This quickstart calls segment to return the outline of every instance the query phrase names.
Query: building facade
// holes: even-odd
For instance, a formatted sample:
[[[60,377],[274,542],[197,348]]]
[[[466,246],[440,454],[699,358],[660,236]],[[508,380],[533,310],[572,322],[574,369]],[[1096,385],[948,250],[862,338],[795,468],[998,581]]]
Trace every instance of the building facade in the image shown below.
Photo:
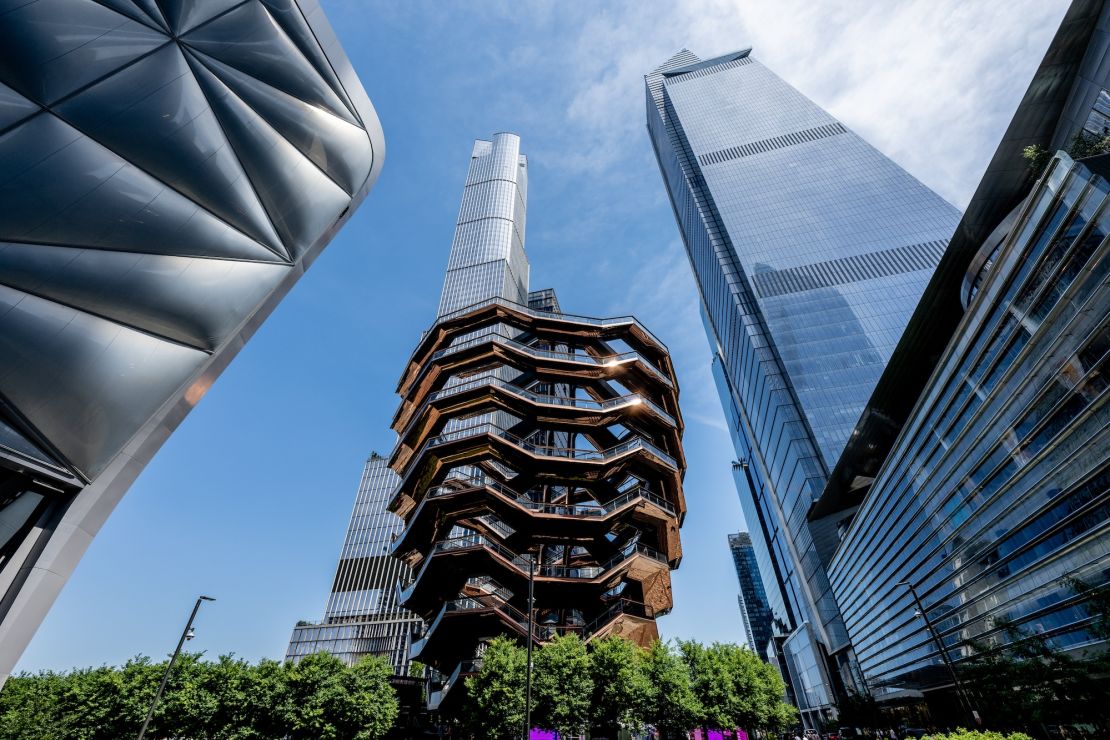
[[[959,218],[959,212],[753,58],[749,49],[703,61],[685,49],[645,78],[648,130],[698,287],[717,380],[737,451],[736,478],[775,625],[782,626],[788,676],[808,727],[831,721],[836,687],[854,682],[847,634],[824,570],[836,538],[807,522],[807,514],[843,448]],[[827,655],[835,656],[835,670],[827,671]]]
[[[396,675],[408,676],[411,663],[409,653],[413,634],[422,626],[420,620],[397,604],[398,586],[410,576],[407,567],[390,555],[394,538],[402,528],[402,520],[386,509],[399,480],[384,457],[373,452],[365,465],[323,619],[317,623],[299,622],[294,629],[286,655],[286,661],[299,661],[304,656],[327,651],[350,665],[370,654],[390,661]]]
[[[740,588],[738,602],[747,640],[750,648],[766,660],[773,632],[771,612],[767,601],[750,535],[746,532],[728,535],[728,540]]]
[[[1050,151],[1103,136],[1110,86],[1110,11],[1103,2],[1077,2],[1072,5],[973,198],[950,253],[915,314],[910,328],[929,325],[944,345],[937,355],[929,344],[908,336],[853,437],[868,453],[849,448],[812,516],[841,519],[843,538],[830,566],[830,577],[866,681],[877,698],[921,691],[948,707],[955,703],[945,657],[958,669],[984,645],[1002,648],[1023,634],[1039,634],[1054,650],[1098,649],[1100,641],[1090,628],[1096,616],[1077,580],[1098,587],[1110,583],[1110,446],[1106,375],[1110,340],[1108,156],[1075,161],[1061,150],[1040,174],[1021,153],[1030,145]],[[907,583],[916,589],[945,649],[943,653],[916,610]],[[916,368],[928,379],[916,387],[901,368]],[[911,397],[912,409],[900,416],[894,394]],[[839,484],[850,479],[868,481],[854,489]]]
[[[5,5],[0,17],[0,253],[0,538],[0,682],[6,678],[90,542],[136,476],[365,197],[384,164],[384,137],[373,107],[315,0],[162,4],[125,0],[101,3],[42,0]]]
[[[431,707],[441,709],[463,697],[461,678],[476,671],[486,642],[499,634],[539,643],[559,634],[577,633],[587,640],[617,633],[646,646],[658,637],[654,618],[672,608],[670,572],[682,558],[678,530],[685,508],[681,484],[684,471],[677,383],[666,348],[634,318],[597,319],[563,314],[553,290],[529,291],[527,261],[523,248],[527,161],[514,134],[501,134],[475,145],[439,314],[413,353],[397,388],[402,400],[392,425],[399,438],[389,463],[400,477],[390,508],[406,521],[392,550],[414,574],[401,591],[399,603],[423,618],[426,627],[410,656],[433,667],[442,677],[429,696]]]

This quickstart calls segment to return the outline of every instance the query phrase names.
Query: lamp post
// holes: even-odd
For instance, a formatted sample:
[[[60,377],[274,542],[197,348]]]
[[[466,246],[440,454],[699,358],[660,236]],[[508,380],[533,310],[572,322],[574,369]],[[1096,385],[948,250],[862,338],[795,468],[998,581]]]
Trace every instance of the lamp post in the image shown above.
[[[973,709],[970,701],[958,676],[954,665],[949,657],[940,637],[926,611],[913,584],[907,581],[903,581],[898,584],[907,588],[912,596],[918,612],[924,620],[926,627],[938,649],[942,659],[949,672],[957,693],[958,700],[972,722],[976,725],[980,724],[980,719],[977,711]]]
[[[535,636],[534,623],[534,591],[535,555],[530,558],[529,565],[528,611],[527,657],[526,676],[526,694],[525,717],[523,736],[523,740],[530,740],[531,712],[532,666],[533,641]]]
[[[140,731],[137,740],[143,740],[149,724],[152,719],[157,704],[163,693],[169,677],[185,641],[194,637],[192,625],[202,601],[215,601],[212,597],[202,595],[198,598],[173,654],[168,664]]]

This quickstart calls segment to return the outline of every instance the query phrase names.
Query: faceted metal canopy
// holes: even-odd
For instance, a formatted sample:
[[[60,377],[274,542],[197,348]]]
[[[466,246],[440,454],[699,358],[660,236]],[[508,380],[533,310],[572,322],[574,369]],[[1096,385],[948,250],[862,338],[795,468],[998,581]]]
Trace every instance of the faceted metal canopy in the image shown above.
[[[7,421],[55,452],[56,460],[88,480],[96,476],[150,415],[221,347],[348,209],[369,178],[376,157],[371,135],[299,8],[292,1],[155,0],[0,0],[0,358],[0,392],[15,418]]]
[[[5,469],[40,480],[43,473],[63,491],[84,487],[42,530],[52,542],[17,566],[27,572],[50,559],[60,531],[72,526],[90,539],[129,483],[360,202],[379,175],[385,147],[377,115],[315,0],[0,0],[0,485]],[[0,487],[0,565],[7,593],[0,601],[0,677],[10,669],[7,628],[21,581],[11,582],[13,538],[22,525],[4,518],[21,487]],[[62,582],[77,560],[70,551],[68,564],[49,568]]]

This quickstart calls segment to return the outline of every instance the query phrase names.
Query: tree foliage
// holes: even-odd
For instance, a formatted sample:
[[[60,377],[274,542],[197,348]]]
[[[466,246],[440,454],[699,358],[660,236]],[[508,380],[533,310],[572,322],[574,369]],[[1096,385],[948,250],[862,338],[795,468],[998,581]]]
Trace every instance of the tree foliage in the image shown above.
[[[961,728],[951,732],[933,736],[933,740],[1033,740],[1030,736],[1020,732],[1005,734],[998,732],[991,731],[969,730]]]
[[[585,643],[574,633],[556,637],[534,653],[533,694],[536,703],[533,713],[533,725],[555,730],[562,736],[582,734],[586,731],[590,716],[590,699],[594,689],[590,668],[590,660]]]
[[[1090,723],[1110,728],[1110,707],[1104,699],[1110,692],[1110,653],[1104,650],[1074,654],[1057,649],[1051,638],[1016,625],[999,622],[992,642],[968,641],[965,645],[974,654],[961,668],[962,677],[977,700],[978,708],[989,726],[1006,729],[1018,729],[1051,724]],[[1110,586],[1092,586],[1077,579],[1067,579],[1062,583],[1084,600],[1084,607],[1091,620],[1085,628],[1094,638],[1110,639]]]
[[[395,720],[399,707],[389,680],[392,668],[385,662],[371,657],[350,668],[326,653],[307,657],[298,666],[265,660],[256,665],[226,655],[213,662],[202,660],[199,654],[182,654],[176,664],[147,734],[150,738],[185,737],[201,740],[252,740],[314,738],[368,740],[383,737]],[[136,736],[167,665],[140,656],[121,666],[79,669],[64,673],[23,674],[9,679],[0,695],[0,739],[43,740],[62,737],[77,740],[103,740]]]
[[[647,654],[631,642],[618,636],[611,636],[590,643],[589,662],[593,691],[590,701],[590,723],[597,730],[592,734],[616,738],[621,727],[637,734],[642,731],[650,710],[653,688],[646,670]]]
[[[525,649],[508,638],[498,637],[491,641],[483,654],[481,667],[477,675],[466,678],[466,683],[469,700],[466,721],[476,736],[498,740],[520,736],[525,718],[525,694],[527,656]]]
[[[754,652],[733,644],[716,643],[706,646],[694,641],[679,641],[679,649],[690,671],[693,691],[702,707],[704,723],[710,727],[723,728],[755,728],[780,729],[795,720],[794,710],[782,701],[786,687],[775,669],[762,661]]]
[[[1084,131],[1080,131],[1075,134],[1067,148],[1068,154],[1074,159],[1080,159],[1110,152],[1110,135],[1097,136]],[[1030,145],[1022,149],[1023,158],[1029,163],[1029,175],[1031,179],[1039,178],[1051,159],[1053,153],[1041,145]]]
[[[664,738],[686,738],[689,729],[702,723],[704,710],[692,688],[690,670],[681,657],[665,643],[656,641],[645,655],[645,672],[652,688],[648,703],[647,718],[660,732]]]

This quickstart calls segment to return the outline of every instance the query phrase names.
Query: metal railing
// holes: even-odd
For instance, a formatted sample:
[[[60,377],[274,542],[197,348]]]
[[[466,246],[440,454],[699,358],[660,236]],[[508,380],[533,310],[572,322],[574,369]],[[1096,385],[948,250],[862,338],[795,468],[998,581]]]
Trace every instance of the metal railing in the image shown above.
[[[474,336],[464,341],[448,346],[433,353],[428,361],[433,361],[469,348],[492,342],[498,343],[512,348],[531,356],[603,367],[610,367],[627,362],[638,361],[655,377],[666,386],[673,389],[673,383],[662,371],[638,352],[631,351],[603,357],[599,357],[583,353],[562,352],[537,348],[514,340],[495,330],[491,330]]]
[[[478,488],[488,488],[510,500],[518,506],[540,513],[547,513],[578,518],[602,518],[619,509],[631,501],[642,500],[649,502],[670,514],[674,515],[678,512],[672,504],[643,486],[636,486],[603,504],[570,504],[538,502],[490,478],[484,479],[472,477],[449,479],[453,483],[464,483],[460,486],[444,484],[431,489],[426,493],[425,498],[432,499]]]
[[[655,612],[652,607],[626,599],[622,599],[613,603],[603,612],[588,623],[533,624],[532,638],[537,641],[547,641],[557,636],[574,633],[586,639],[620,616],[625,615],[649,619],[654,618]],[[527,637],[529,620],[526,614],[507,603],[493,598],[486,599],[462,598],[446,602],[430,625],[424,637],[419,641],[421,648],[432,635],[441,622],[447,615],[461,612],[494,610],[501,613]],[[442,691],[444,695],[460,674],[468,671],[466,665],[471,664],[470,673],[480,669],[481,659],[461,662],[445,683]]]
[[[642,486],[637,486],[621,493],[609,501],[602,504],[575,504],[538,502],[490,478],[465,477],[449,479],[446,483],[428,490],[414,514],[409,519],[410,524],[420,519],[419,512],[429,500],[486,488],[516,506],[536,513],[576,518],[604,518],[635,501],[645,501],[673,516],[677,516],[676,507],[665,499]],[[409,531],[407,527],[393,538],[395,551],[405,539]],[[500,523],[492,523],[483,519],[490,526],[508,536],[508,526]]]
[[[643,405],[672,426],[676,425],[675,418],[642,394],[634,393],[600,401],[590,398],[572,398],[536,393],[499,378],[486,376],[481,378],[450,385],[429,395],[420,409],[434,401],[460,394],[484,386],[499,387],[525,400],[540,404],[603,411],[622,407]],[[414,417],[419,416],[419,411]]]
[[[489,305],[500,305],[522,314],[538,318],[582,324],[604,328],[614,327],[626,324],[633,325],[640,329],[660,349],[666,352],[666,346],[651,332],[634,317],[630,316],[603,318],[589,317],[571,314],[546,312],[535,309],[498,297],[467,306],[439,317],[433,326],[446,322]]]
[[[405,602],[418,584],[435,556],[442,553],[474,549],[484,549],[500,557],[523,576],[527,576],[532,561],[483,535],[469,534],[463,536],[441,540],[435,544],[425,559],[420,569],[408,583],[401,588],[399,602]],[[638,543],[630,543],[600,566],[580,566],[538,563],[535,572],[535,577],[574,580],[593,580],[614,569],[636,556],[643,556],[668,566],[668,561],[665,556],[652,548]]]
[[[531,454],[549,457],[588,461],[605,461],[638,449],[643,449],[662,461],[670,468],[677,470],[678,466],[676,460],[657,446],[643,438],[638,436],[604,450],[592,450],[539,445],[532,443],[513,435],[492,422],[484,422],[441,434],[428,440],[423,449],[428,449],[460,440],[487,434],[506,440],[526,452]]]

